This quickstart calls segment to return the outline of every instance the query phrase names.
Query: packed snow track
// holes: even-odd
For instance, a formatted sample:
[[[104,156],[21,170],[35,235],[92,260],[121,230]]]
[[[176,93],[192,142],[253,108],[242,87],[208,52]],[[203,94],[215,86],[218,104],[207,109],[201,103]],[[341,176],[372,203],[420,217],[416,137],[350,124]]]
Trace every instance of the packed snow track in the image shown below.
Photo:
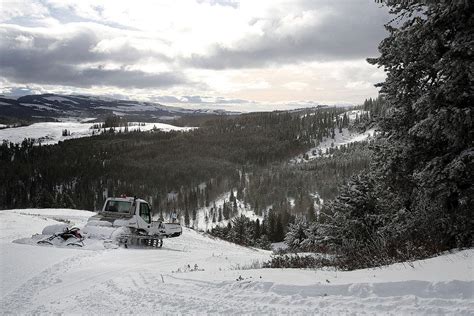
[[[185,228],[181,237],[164,240],[163,249],[145,249],[61,248],[29,244],[21,241],[42,230],[45,226],[67,220],[81,226],[92,213],[84,211],[55,209],[0,210],[0,295],[0,307],[3,314],[69,313],[98,314],[131,313],[136,314],[297,314],[425,314],[472,315],[474,310],[473,250],[466,250],[426,260],[389,266],[384,268],[345,272],[328,270],[260,269],[258,264],[270,258],[271,252],[241,247],[224,241],[214,239]]]

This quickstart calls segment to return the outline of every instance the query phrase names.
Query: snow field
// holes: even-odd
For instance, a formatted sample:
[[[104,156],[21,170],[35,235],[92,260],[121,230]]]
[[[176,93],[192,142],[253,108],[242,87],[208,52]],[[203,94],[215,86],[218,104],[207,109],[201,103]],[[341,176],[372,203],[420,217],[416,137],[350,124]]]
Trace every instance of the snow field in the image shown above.
[[[101,130],[95,129],[91,129],[95,123],[83,123],[75,121],[70,121],[68,122],[46,122],[36,123],[26,126],[0,129],[0,140],[7,140],[14,143],[20,143],[26,138],[34,139],[41,142],[41,144],[54,144],[69,139],[93,136],[92,135],[93,133],[98,134]],[[146,123],[130,122],[129,131],[134,131],[139,129],[142,131],[149,131],[156,127],[158,129],[164,131],[188,131],[194,128],[184,127],[179,127],[168,124],[160,123]],[[62,133],[66,128],[71,135],[63,136]],[[125,129],[123,128],[116,128],[117,131]]]
[[[46,225],[59,223],[51,218],[69,219],[77,225],[83,225],[91,213],[86,211],[68,210],[29,209],[0,211],[0,304],[1,312],[18,314],[55,313],[108,314],[122,313],[145,314],[290,314],[300,315],[317,314],[327,315],[340,314],[378,314],[471,315],[474,309],[473,280],[474,249],[466,250],[430,259],[380,268],[345,272],[328,269],[309,270],[291,269],[258,269],[258,264],[269,259],[271,252],[242,247],[186,229],[181,237],[165,239],[162,249],[119,249],[98,250],[59,248],[15,243],[11,242],[41,232]]]

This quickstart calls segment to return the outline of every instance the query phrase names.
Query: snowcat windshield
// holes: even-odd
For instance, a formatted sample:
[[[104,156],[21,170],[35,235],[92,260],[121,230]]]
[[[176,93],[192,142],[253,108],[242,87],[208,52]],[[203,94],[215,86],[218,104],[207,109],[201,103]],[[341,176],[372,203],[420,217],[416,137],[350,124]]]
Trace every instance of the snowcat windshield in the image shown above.
[[[109,200],[106,205],[105,210],[107,212],[108,212],[129,213],[131,206],[132,203],[127,201],[119,201]]]

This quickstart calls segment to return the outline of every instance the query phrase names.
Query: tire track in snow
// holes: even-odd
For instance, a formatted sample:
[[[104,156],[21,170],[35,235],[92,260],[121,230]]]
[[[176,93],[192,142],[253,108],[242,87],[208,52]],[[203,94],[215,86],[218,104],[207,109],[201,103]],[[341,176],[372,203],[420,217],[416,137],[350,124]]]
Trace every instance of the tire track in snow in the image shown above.
[[[27,281],[18,288],[0,300],[0,304],[4,313],[10,313],[27,312],[29,307],[32,305],[31,303],[37,296],[43,290],[63,282],[60,276],[66,273],[74,266],[80,264],[80,261],[96,256],[97,252],[82,252],[77,255],[63,260],[49,267]]]

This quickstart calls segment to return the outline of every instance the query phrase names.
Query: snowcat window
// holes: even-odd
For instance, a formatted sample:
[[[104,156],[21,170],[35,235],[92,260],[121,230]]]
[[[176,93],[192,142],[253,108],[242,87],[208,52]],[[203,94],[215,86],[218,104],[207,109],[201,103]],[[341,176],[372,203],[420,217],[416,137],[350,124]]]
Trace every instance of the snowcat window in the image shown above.
[[[148,204],[144,203],[140,203],[140,209],[139,214],[142,219],[147,223],[151,223],[150,210]]]
[[[132,202],[122,201],[117,201],[109,200],[106,205],[105,210],[107,212],[130,213],[131,203]]]

